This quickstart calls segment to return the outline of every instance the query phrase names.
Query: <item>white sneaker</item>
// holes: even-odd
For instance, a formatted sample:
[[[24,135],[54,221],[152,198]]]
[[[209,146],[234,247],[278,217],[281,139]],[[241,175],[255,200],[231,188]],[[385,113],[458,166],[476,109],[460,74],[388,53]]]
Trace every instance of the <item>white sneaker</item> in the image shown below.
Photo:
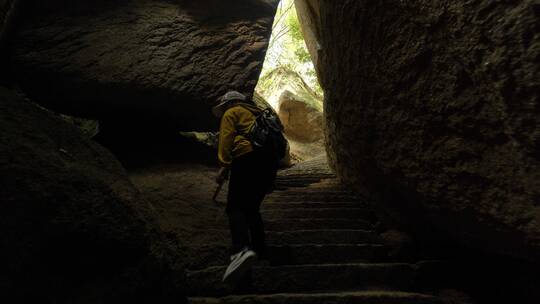
[[[250,270],[252,266],[257,262],[257,256],[255,252],[246,248],[231,257],[231,262],[228,267],[223,277],[222,281],[226,283],[232,283],[238,281],[246,272]]]

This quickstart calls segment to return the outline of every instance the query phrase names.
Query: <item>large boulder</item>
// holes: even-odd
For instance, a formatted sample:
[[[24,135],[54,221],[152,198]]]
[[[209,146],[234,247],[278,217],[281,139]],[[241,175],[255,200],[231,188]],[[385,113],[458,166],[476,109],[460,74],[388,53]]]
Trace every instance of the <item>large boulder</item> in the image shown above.
[[[279,107],[278,114],[284,127],[284,132],[287,137],[293,140],[301,142],[310,143],[324,139],[323,122],[323,114],[315,108],[302,101],[292,93],[288,91],[284,91],[281,95],[279,101]]]
[[[0,185],[0,275],[0,303],[17,303],[149,303],[154,301],[169,303],[185,303],[183,291],[183,274],[180,263],[176,267],[176,245],[159,231],[153,206],[141,198],[117,160],[105,149],[86,137],[73,125],[52,113],[24,100],[6,89],[0,87]]]
[[[12,62],[22,88],[34,99],[43,105],[64,113],[103,120],[131,120],[133,124],[158,125],[190,131],[217,128],[218,120],[211,116],[210,108],[219,96],[232,88],[252,95],[262,66],[278,0],[241,0],[229,1],[209,0],[193,1],[141,0],[101,1],[29,0],[25,7],[24,17],[13,37],[11,51],[13,55]]]
[[[365,187],[398,194],[386,203],[415,221],[438,229],[470,245],[493,253],[504,254],[540,261],[540,36],[538,30],[540,7],[536,1],[503,2],[489,1],[358,1],[296,0],[317,9],[308,16],[315,19],[320,32],[319,69],[322,73],[330,157],[340,177],[358,189]]]
[[[286,66],[280,66],[263,75],[260,79],[256,89],[258,94],[264,97],[273,108],[279,109],[281,95],[286,91],[288,91],[296,96],[295,99],[303,102],[319,111],[323,111],[323,96],[304,81],[302,75]]]

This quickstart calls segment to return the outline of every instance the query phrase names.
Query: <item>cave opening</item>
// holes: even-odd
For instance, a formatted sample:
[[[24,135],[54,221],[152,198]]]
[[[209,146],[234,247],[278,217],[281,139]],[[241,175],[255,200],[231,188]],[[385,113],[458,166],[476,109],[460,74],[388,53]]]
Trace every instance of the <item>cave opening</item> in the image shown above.
[[[262,98],[277,112],[285,127],[285,135],[289,142],[291,159],[293,163],[307,160],[325,154],[324,143],[323,101],[324,93],[319,83],[313,62],[304,39],[303,30],[298,17],[294,0],[281,0],[277,9],[263,67],[255,91],[255,98]]]
[[[403,1],[388,2],[303,0],[173,1],[168,0],[88,1],[66,5],[65,0],[56,0],[46,5],[27,0],[8,40],[4,34],[18,0],[0,0],[0,57],[7,68],[0,68],[0,135],[1,221],[4,262],[0,284],[6,291],[0,297],[22,296],[21,304],[43,298],[56,303],[75,303],[155,300],[169,302],[214,303],[336,302],[477,303],[540,303],[540,238],[538,138],[538,60],[538,6],[531,1],[494,3]],[[220,284],[229,260],[230,235],[226,211],[227,189],[217,185],[216,135],[219,119],[209,111],[221,95],[232,89],[251,95],[257,82],[254,98],[280,114],[291,146],[291,161],[278,172],[273,193],[268,194],[261,209],[269,243],[269,259],[254,267],[250,284],[233,293]]]

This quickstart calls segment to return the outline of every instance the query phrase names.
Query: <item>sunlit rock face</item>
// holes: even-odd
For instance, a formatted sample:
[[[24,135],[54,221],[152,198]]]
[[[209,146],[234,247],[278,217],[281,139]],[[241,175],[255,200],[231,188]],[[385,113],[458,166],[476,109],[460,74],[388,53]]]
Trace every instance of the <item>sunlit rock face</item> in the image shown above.
[[[309,143],[322,140],[324,136],[323,129],[323,116],[321,112],[301,100],[289,91],[284,91],[280,97],[278,114],[284,126],[285,135],[289,138],[296,141]]]
[[[319,33],[318,67],[325,92],[325,109],[330,157],[340,177],[358,189],[364,186],[394,194],[393,200],[387,200],[387,210],[394,208],[411,222],[424,224],[441,230],[469,245],[492,252],[540,260],[540,37],[537,33],[540,20],[539,6],[534,1],[508,2],[478,1],[349,1],[345,2],[298,0],[316,10],[298,12],[315,21],[315,27],[307,25],[314,33]]]
[[[114,303],[127,301],[136,303],[158,301],[162,303],[184,303],[183,270],[175,266],[179,253],[174,241],[166,238],[158,226],[156,212],[150,203],[143,200],[128,178],[123,168],[111,153],[85,136],[73,125],[54,114],[35,105],[0,87],[0,197],[0,282],[2,303],[36,303],[45,300],[52,303]]]
[[[289,91],[285,90],[281,95],[279,99],[279,107],[278,114],[284,127],[284,133],[289,143],[291,160],[294,162],[305,161],[325,153],[324,140],[324,131],[323,114],[321,111],[307,103],[304,98]]]
[[[287,67],[281,66],[271,71],[267,74],[261,77],[257,92],[266,99],[271,106],[277,111],[279,110],[282,99],[282,94],[287,91],[294,95],[295,99],[302,102],[318,111],[322,111],[323,103],[323,96],[307,84],[301,74]]]
[[[61,112],[104,120],[132,120],[144,124],[158,124],[177,129],[190,130],[216,129],[218,120],[210,115],[210,108],[219,96],[231,88],[252,95],[262,66],[277,2],[273,0],[199,1],[134,0],[112,1],[44,1],[30,0],[27,5],[21,25],[15,33],[11,50],[21,86],[32,98],[44,105]]]

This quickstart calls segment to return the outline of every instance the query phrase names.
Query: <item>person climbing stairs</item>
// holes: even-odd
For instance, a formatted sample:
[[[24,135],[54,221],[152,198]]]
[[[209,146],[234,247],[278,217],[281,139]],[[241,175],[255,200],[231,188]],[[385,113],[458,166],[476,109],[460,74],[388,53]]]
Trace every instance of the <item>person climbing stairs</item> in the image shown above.
[[[374,229],[378,221],[375,213],[364,200],[344,188],[329,169],[325,158],[321,157],[280,172],[276,181],[277,191],[267,197],[261,209],[267,230],[269,261],[255,266],[243,286],[237,289],[221,282],[222,275],[228,262],[225,257],[212,265],[199,265],[199,269],[192,269],[187,272],[189,302],[193,304],[246,303],[276,304],[281,303],[401,303],[421,304],[450,303],[436,293],[447,286],[433,286],[438,280],[430,277],[438,268],[445,269],[444,262],[436,261],[401,262],[392,260],[388,247]]]

